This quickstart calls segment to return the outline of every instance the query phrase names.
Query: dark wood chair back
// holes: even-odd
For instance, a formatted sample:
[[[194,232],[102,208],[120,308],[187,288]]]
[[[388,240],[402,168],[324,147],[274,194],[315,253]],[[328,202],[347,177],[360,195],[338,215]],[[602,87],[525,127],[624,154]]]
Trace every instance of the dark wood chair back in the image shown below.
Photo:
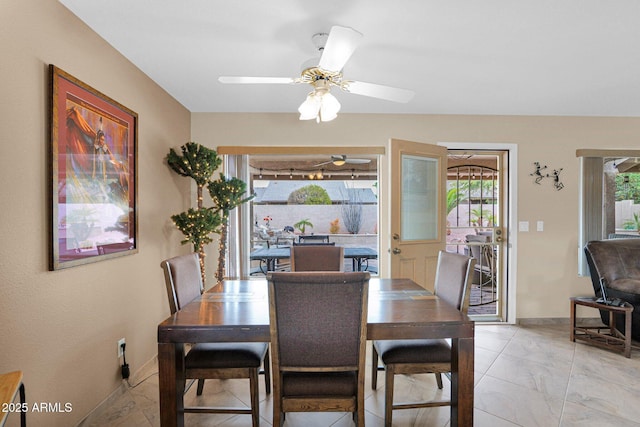
[[[297,245],[291,248],[291,271],[301,272],[304,271],[344,271],[344,248],[340,246],[308,245],[301,246]]]
[[[338,272],[313,273],[309,272],[268,273],[271,339],[273,366],[274,401],[273,406],[273,426],[280,426],[285,412],[303,412],[338,411],[353,412],[358,423],[364,423],[364,388],[368,287],[370,275],[365,272],[344,273]]]
[[[199,256],[196,252],[191,254],[179,256],[162,261],[161,266],[164,272],[166,288],[171,312],[173,314],[179,310],[185,305],[202,294],[203,290]]]
[[[439,254],[436,272],[435,287],[435,292],[437,296],[465,313],[467,312],[469,305],[471,282],[471,278],[474,268],[475,260],[463,255],[441,251]]]

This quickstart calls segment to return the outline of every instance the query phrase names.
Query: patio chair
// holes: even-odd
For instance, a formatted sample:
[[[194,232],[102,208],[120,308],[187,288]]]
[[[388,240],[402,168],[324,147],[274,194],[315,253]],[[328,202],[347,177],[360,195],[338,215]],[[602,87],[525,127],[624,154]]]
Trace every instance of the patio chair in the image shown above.
[[[291,272],[287,273],[270,273],[267,277],[269,285],[269,307],[274,380],[273,427],[281,427],[287,412],[352,412],[357,425],[364,425],[364,394],[367,310],[369,273],[359,272],[352,273],[328,272],[320,274],[312,272]]]
[[[200,343],[192,345],[184,358],[184,379],[198,379],[197,395],[202,395],[204,384],[204,379],[217,379],[248,378],[250,383],[250,395],[251,405],[250,409],[236,408],[184,407],[184,412],[199,413],[220,413],[251,414],[253,427],[259,426],[259,398],[258,377],[260,365],[264,365],[265,386],[267,395],[271,390],[269,352],[268,343],[237,343]],[[203,287],[198,253],[192,253],[162,261],[161,266],[164,271],[166,286],[171,314],[175,313],[185,305],[201,295]]]
[[[441,373],[449,373],[451,369],[451,348],[449,342],[443,339],[419,339],[415,340],[379,340],[373,342],[372,367],[372,389],[377,389],[378,358],[382,359],[385,371],[385,426],[390,427],[392,423],[392,410],[397,409],[405,409],[451,405],[450,400],[443,400],[394,404],[394,378],[396,374],[410,374],[435,373],[437,385],[439,389],[443,388]],[[440,251],[438,259],[436,274],[435,293],[438,297],[466,313],[468,309],[472,275],[475,259],[462,255]]]
[[[475,273],[474,272],[473,282],[480,285],[481,287],[488,286],[495,287],[496,283],[496,263],[494,250],[490,242],[490,235],[466,235],[465,237],[472,257],[475,258],[476,262],[474,269]]]
[[[322,245],[296,245],[291,247],[291,271],[344,271],[344,249],[342,246]]]

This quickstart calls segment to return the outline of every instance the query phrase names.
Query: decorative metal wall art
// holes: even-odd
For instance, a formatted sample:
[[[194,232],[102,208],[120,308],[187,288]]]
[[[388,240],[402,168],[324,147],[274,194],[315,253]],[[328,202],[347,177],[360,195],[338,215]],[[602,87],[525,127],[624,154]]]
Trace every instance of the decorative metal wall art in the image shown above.
[[[554,188],[558,191],[564,188],[563,184],[560,180],[560,173],[564,168],[554,169],[551,174],[544,174],[541,172],[549,167],[546,165],[542,166],[539,162],[534,162],[534,171],[529,175],[535,177],[534,182],[539,185],[541,185],[541,181],[545,178],[552,178]]]

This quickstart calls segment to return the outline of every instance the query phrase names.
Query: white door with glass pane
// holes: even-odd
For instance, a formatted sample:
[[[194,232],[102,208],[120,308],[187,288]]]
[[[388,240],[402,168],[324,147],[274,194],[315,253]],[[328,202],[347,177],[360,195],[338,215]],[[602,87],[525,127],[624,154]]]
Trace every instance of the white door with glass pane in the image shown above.
[[[435,145],[391,139],[391,174],[392,178],[391,201],[391,278],[409,278],[427,289],[433,290],[438,252],[445,249],[446,204],[445,195],[447,156],[447,148]]]

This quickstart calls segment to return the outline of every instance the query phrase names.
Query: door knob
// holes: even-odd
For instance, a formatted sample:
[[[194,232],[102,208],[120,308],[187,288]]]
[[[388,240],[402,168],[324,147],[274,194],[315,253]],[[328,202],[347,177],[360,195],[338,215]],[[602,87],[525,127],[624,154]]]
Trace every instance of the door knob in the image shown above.
[[[393,248],[392,253],[396,255],[401,253],[401,249],[397,248]]]

